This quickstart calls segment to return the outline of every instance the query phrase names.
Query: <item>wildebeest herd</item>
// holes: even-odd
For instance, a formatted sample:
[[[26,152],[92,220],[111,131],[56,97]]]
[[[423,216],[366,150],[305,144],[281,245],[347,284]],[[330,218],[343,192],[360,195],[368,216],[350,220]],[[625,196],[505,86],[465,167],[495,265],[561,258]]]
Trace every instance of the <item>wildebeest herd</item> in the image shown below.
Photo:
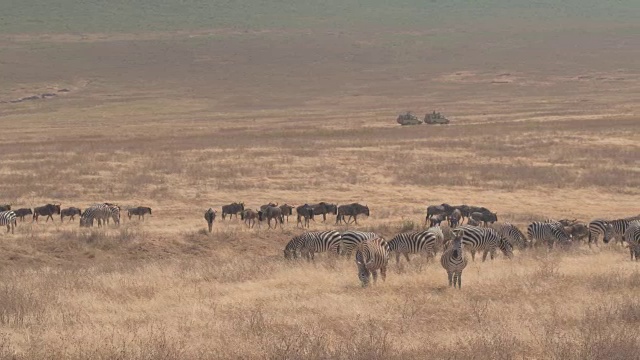
[[[512,258],[514,247],[523,250],[530,247],[547,246],[550,250],[556,247],[566,248],[588,239],[588,245],[597,244],[599,237],[606,243],[613,239],[628,244],[632,260],[640,257],[640,216],[612,220],[596,219],[587,224],[573,219],[535,221],[529,224],[525,235],[515,224],[498,222],[498,214],[485,207],[466,205],[453,206],[445,203],[428,207],[424,223],[426,230],[398,234],[387,242],[380,234],[352,230],[336,231],[306,232],[291,239],[283,250],[286,259],[302,257],[312,261],[316,253],[327,252],[348,257],[355,251],[355,258],[358,268],[358,275],[363,286],[368,286],[370,277],[376,282],[378,269],[385,280],[388,260],[394,253],[398,264],[402,255],[409,261],[409,254],[423,254],[432,259],[441,250],[440,264],[446,269],[450,286],[461,286],[462,270],[466,267],[467,259],[464,250],[470,252],[474,261],[476,252],[482,252],[484,262],[489,254],[492,260],[499,249],[508,258]],[[339,206],[331,203],[322,202],[315,204],[306,204],[295,207],[297,216],[297,226],[309,227],[309,221],[320,214],[326,222],[326,214],[336,215],[335,225],[357,223],[357,215],[370,215],[369,207],[356,203]],[[273,203],[260,206],[257,210],[245,209],[244,203],[233,203],[222,207],[222,218],[238,214],[249,228],[266,219],[269,229],[273,219],[275,227],[284,223],[293,212],[294,207],[286,204],[279,206]],[[210,208],[205,214],[211,232],[216,211]]]

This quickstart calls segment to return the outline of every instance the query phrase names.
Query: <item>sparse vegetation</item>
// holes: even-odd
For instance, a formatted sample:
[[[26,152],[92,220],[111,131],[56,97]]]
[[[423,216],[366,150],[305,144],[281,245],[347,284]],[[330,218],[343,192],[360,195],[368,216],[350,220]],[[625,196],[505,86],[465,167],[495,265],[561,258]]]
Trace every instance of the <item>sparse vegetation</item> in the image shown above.
[[[516,359],[632,359],[640,355],[640,267],[628,259],[628,250],[613,245],[548,252],[544,249],[517,251],[513,260],[475,261],[466,268],[463,290],[447,289],[446,274],[437,262],[420,256],[389,266],[387,281],[362,290],[353,260],[318,255],[315,263],[283,260],[283,245],[298,232],[294,220],[282,229],[248,228],[238,220],[216,220],[209,234],[202,211],[242,200],[251,209],[272,201],[297,205],[321,201],[368,204],[372,216],[359,218],[360,230],[373,231],[389,238],[399,232],[422,230],[426,204],[483,204],[523,229],[526,223],[551,217],[589,218],[640,214],[637,201],[640,192],[638,94],[637,47],[629,37],[637,32],[637,2],[569,1],[560,8],[535,5],[529,1],[456,4],[449,2],[370,2],[364,12],[360,2],[260,2],[163,1],[122,3],[117,6],[57,0],[50,4],[20,1],[4,9],[0,31],[2,82],[0,86],[0,202],[26,208],[53,202],[82,207],[105,201],[155,209],[144,221],[123,219],[120,227],[81,229],[76,222],[20,222],[13,236],[0,230],[0,359],[123,359],[146,360],[252,358],[287,359]],[[440,109],[453,120],[449,126],[400,127],[392,120],[401,109]],[[59,96],[15,103],[10,100],[51,91]],[[333,215],[324,224],[317,216],[311,230],[335,229]]]

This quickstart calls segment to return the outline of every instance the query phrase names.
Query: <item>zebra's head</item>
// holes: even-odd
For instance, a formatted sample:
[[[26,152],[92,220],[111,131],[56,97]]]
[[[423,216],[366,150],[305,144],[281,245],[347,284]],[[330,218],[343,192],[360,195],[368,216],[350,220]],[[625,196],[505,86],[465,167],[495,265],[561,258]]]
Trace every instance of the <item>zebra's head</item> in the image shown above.
[[[499,241],[499,247],[500,249],[507,258],[511,259],[513,256],[513,247],[511,243],[506,239],[502,236]]]
[[[358,271],[358,277],[361,282],[361,285],[363,288],[368,286],[370,282],[370,280],[371,274],[364,263],[360,261],[357,261]]]
[[[462,239],[464,235],[464,230],[459,230],[456,234],[454,238],[451,243],[452,249],[453,250],[452,254],[454,258],[458,258],[462,257],[463,246]]]

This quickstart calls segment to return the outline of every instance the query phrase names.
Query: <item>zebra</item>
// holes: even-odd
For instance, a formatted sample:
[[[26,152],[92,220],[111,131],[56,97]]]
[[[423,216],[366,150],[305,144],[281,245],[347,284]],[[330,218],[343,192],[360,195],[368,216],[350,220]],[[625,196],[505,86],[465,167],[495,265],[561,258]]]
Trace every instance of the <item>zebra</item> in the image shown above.
[[[302,227],[309,227],[309,220],[314,218],[315,212],[312,206],[308,205],[309,204],[306,204],[299,206],[296,208],[297,218],[297,225],[295,226],[300,226],[302,223]],[[304,223],[303,224],[302,219],[304,219]]]
[[[428,230],[418,232],[404,233],[398,234],[387,243],[390,251],[390,253],[395,253],[396,259],[396,264],[399,264],[401,253],[406,259],[408,263],[410,261],[409,254],[426,253],[428,258],[434,257],[436,253],[437,237],[434,233]]]
[[[540,242],[546,242],[549,248],[552,248],[555,242],[557,241],[563,244],[569,244],[571,240],[565,231],[561,223],[557,222],[532,222],[527,228],[527,233],[529,241],[532,245],[536,245]]]
[[[209,233],[211,233],[212,232],[213,224],[214,221],[216,216],[217,211],[212,209],[213,208],[209,208],[204,214],[204,217],[207,222],[208,226]],[[129,218],[131,217],[131,213],[129,213]]]
[[[527,240],[524,234],[514,225],[510,223],[494,223],[490,225],[490,228],[494,229],[501,237],[507,240],[513,245],[517,246],[521,249],[527,248]]]
[[[367,240],[359,244],[356,249],[355,258],[358,270],[358,276],[363,288],[369,286],[370,278],[373,277],[374,285],[377,280],[377,271],[380,270],[380,274],[383,281],[386,281],[386,270],[389,259],[389,249],[387,244],[383,238],[378,236]]]
[[[17,225],[17,217],[15,212],[11,210],[8,210],[0,212],[0,226],[4,225],[7,226],[7,233],[12,232],[10,233],[14,234],[14,230]]]
[[[112,216],[113,211],[109,204],[103,203],[100,204],[95,204],[86,209],[82,214],[80,218],[80,227],[92,227],[95,219],[98,223],[98,227],[100,227],[104,224],[106,227],[107,219]]]
[[[142,217],[142,221],[144,221],[144,216],[147,214],[152,215],[152,209],[149,207],[137,207],[133,208],[129,208],[127,211],[129,220],[130,218],[131,220],[132,216],[137,215],[139,221]]]
[[[453,233],[450,227],[444,227],[446,228],[441,227],[437,226],[439,227],[431,227],[426,230],[434,234],[436,238],[436,244],[435,251],[437,254],[437,251],[443,248],[445,241],[451,239]]]
[[[236,215],[236,219],[238,217],[238,213],[240,213],[245,210],[244,209],[244,202],[236,203],[235,202],[230,204],[222,206],[222,219],[224,220],[226,215],[229,215],[229,219],[230,218],[234,215]]]
[[[476,227],[467,225],[463,225],[453,230],[456,237],[461,233],[463,234],[461,238],[466,248],[468,248],[471,253],[473,261],[475,261],[475,253],[479,250],[483,250],[483,262],[486,261],[487,254],[490,254],[490,259],[494,260],[496,250],[498,247],[507,258],[512,258],[513,254],[513,249],[511,244],[503,238],[492,228]]]
[[[46,221],[47,223],[50,218],[53,222],[53,215],[56,214],[60,215],[60,204],[46,204],[46,205],[39,207],[34,208],[33,211],[33,220],[38,221],[38,217],[41,216],[46,216]]]
[[[70,221],[75,220],[75,216],[78,215],[82,215],[82,210],[76,207],[70,207],[61,210],[60,213],[61,218],[61,222],[63,222],[65,216],[66,217],[70,217]]]
[[[112,203],[105,203],[103,204],[107,206],[109,212],[109,216],[107,216],[106,221],[108,225],[109,223],[109,219],[113,219],[115,225],[119,227],[120,221],[120,214],[121,210],[120,206],[117,205]]]
[[[603,239],[604,242],[607,243],[612,239],[617,239],[621,244],[624,240],[623,236],[626,231],[632,222],[636,221],[640,219],[639,217],[633,217],[629,218],[619,219],[609,221],[610,226],[611,224],[609,235],[605,232]]]
[[[289,259],[297,257],[297,251],[309,261],[314,260],[315,253],[328,252],[334,253],[338,255],[340,243],[340,233],[334,230],[329,231],[315,232],[307,232],[297,236],[290,240],[286,246],[284,252],[285,259]]]
[[[461,280],[462,272],[465,268],[467,266],[468,260],[466,256],[463,252],[464,246],[463,238],[465,235],[465,230],[459,232],[451,242],[451,246],[444,251],[440,260],[441,266],[447,271],[449,286],[456,287],[456,281],[459,289],[461,289]]]
[[[292,215],[292,211],[294,207],[285,203],[286,204],[280,205],[280,207],[283,217],[286,217],[286,220],[288,224],[288,217]]]
[[[635,261],[639,260],[640,252],[640,220],[635,220],[630,223],[623,236],[623,241],[626,241],[629,247],[631,260],[633,260],[635,255]]]
[[[328,203],[324,202],[320,202],[320,203],[310,205],[313,209],[314,215],[322,215],[323,217],[323,222],[327,221],[326,220],[326,215],[329,214],[337,215],[338,211],[338,206],[335,204]]]
[[[341,232],[340,254],[347,256],[350,256],[353,250],[361,243],[367,240],[372,238],[379,237],[379,235],[373,232],[367,232],[351,230]]]
[[[352,218],[357,226],[357,216],[361,214],[368,216],[370,216],[370,211],[368,206],[357,203],[352,203],[347,205],[342,205],[337,208],[336,225],[343,221],[346,225],[350,223]],[[346,214],[350,217],[348,221],[344,218]]]
[[[21,219],[21,223],[22,222],[24,221],[24,217],[28,215],[32,215],[33,213],[33,211],[29,208],[23,208],[15,210],[14,211],[17,217]],[[8,210],[3,210],[6,211]]]

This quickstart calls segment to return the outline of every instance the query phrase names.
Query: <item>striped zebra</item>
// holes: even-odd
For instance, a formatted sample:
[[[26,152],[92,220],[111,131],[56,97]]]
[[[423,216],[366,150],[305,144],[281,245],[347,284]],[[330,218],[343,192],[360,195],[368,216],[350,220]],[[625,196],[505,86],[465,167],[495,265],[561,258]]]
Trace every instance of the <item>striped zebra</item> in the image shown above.
[[[475,259],[475,253],[478,251],[483,251],[483,262],[486,261],[487,254],[490,254],[490,258],[493,260],[497,249],[499,248],[506,257],[512,258],[513,254],[513,247],[509,242],[503,238],[492,228],[478,227],[467,225],[462,225],[453,230],[456,237],[460,236],[464,245],[471,253],[473,262]]]
[[[286,246],[284,252],[285,259],[297,258],[297,254],[298,252],[310,261],[315,259],[314,258],[315,253],[330,252],[338,254],[340,242],[340,233],[333,231],[313,232],[307,232],[297,236],[290,240]]]
[[[510,223],[496,223],[498,222],[488,225],[493,229],[503,238],[510,242],[512,246],[517,246],[518,248],[523,249],[527,247],[527,240],[524,234],[514,225]]]
[[[394,237],[387,243],[390,251],[390,253],[395,253],[396,259],[396,263],[399,264],[401,253],[406,259],[408,263],[410,261],[409,254],[423,253],[427,255],[427,258],[435,257],[437,245],[437,236],[432,232],[428,230],[425,230],[420,232],[404,233],[399,234]]]
[[[355,258],[358,269],[358,276],[363,288],[369,286],[370,278],[373,277],[374,285],[377,280],[377,271],[380,270],[381,277],[384,282],[386,279],[386,270],[389,259],[389,252],[388,245],[383,238],[378,236],[374,238],[368,239],[358,245],[356,249]]]
[[[457,281],[458,289],[461,289],[461,280],[462,272],[465,268],[467,266],[468,260],[466,256],[463,252],[464,246],[463,238],[466,232],[464,229],[458,233],[452,241],[450,247],[445,250],[442,255],[440,261],[443,268],[447,271],[449,286],[456,287],[456,283]]]
[[[622,243],[622,236],[625,232],[632,221],[638,220],[637,216],[632,218],[629,218],[613,220],[597,219],[590,222],[588,226],[589,232],[589,246],[593,243],[597,245],[600,235],[603,235],[603,242],[608,243],[612,238],[617,239]]]
[[[361,243],[367,240],[372,238],[379,237],[379,235],[373,232],[367,232],[351,230],[341,232],[340,253],[341,255],[350,256],[353,250]]]
[[[435,253],[439,252],[437,250],[443,249],[445,241],[451,239],[453,235],[452,231],[450,227],[444,227],[439,226],[435,227],[431,227],[426,230],[434,234],[436,238],[436,242]]]
[[[532,245],[536,245],[539,243],[547,243],[548,247],[552,248],[556,241],[562,244],[568,244],[572,242],[560,222],[532,222],[527,228],[527,233],[529,241]]]
[[[14,211],[10,210],[6,210],[8,211],[4,211],[0,212],[0,226],[7,226],[7,233],[11,232],[13,235],[14,231],[14,230],[17,225],[17,217]]]
[[[119,223],[119,208],[111,206],[110,204],[104,203],[99,204],[95,204],[86,209],[81,216],[80,221],[80,227],[93,227],[94,220],[98,222],[98,227],[100,227],[104,224],[106,227],[107,221],[110,217],[118,216],[117,217]],[[113,214],[117,212],[117,216]]]
[[[639,260],[640,252],[640,220],[636,220],[631,222],[630,222],[628,227],[623,236],[623,241],[626,241],[629,247],[631,260],[633,260],[635,255],[635,261]]]

